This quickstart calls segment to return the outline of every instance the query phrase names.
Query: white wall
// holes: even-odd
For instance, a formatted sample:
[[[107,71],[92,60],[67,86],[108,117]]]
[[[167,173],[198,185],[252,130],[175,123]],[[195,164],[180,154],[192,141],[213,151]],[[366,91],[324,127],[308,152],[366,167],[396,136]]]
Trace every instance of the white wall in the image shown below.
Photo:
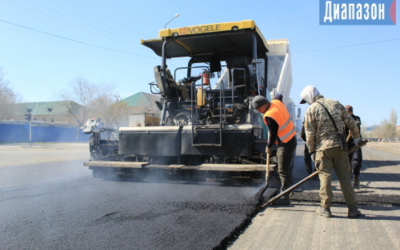
[[[144,127],[145,125],[145,115],[144,113],[142,114],[130,114],[129,117],[129,127]]]

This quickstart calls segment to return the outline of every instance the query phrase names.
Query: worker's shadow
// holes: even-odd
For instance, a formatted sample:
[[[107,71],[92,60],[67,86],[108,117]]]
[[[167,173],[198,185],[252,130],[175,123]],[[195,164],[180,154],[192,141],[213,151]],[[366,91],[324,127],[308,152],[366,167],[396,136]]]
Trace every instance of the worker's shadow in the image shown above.
[[[364,214],[364,219],[371,220],[377,220],[381,221],[383,220],[396,221],[400,221],[400,216],[392,216],[380,215],[376,215],[366,214],[365,216]]]
[[[375,192],[374,191],[370,191],[364,190],[360,191],[356,189],[355,190],[356,194],[367,194]]]
[[[371,168],[387,166],[393,166],[400,165],[400,161],[393,161],[387,160],[389,161],[370,160],[363,160],[362,164],[363,166],[363,168]]]
[[[376,220],[383,221],[381,220],[396,221],[400,221],[400,216],[381,215],[366,213],[364,213],[362,212],[361,216],[360,216],[356,218],[348,218],[347,213],[347,212],[345,213],[335,213],[331,216],[334,218],[346,219],[346,220],[350,219],[363,220],[369,220],[371,221]]]
[[[367,180],[371,182],[379,181],[390,182],[400,182],[400,174],[396,173],[388,173],[370,172],[361,172],[360,176],[361,180]]]
[[[378,187],[362,186],[360,185],[361,188],[368,189],[372,189],[370,190],[374,189],[385,190],[389,190],[400,191],[400,187]],[[357,189],[355,189],[356,193],[369,193],[374,191],[357,191]]]
[[[392,214],[396,214],[400,215],[400,207],[394,207],[376,206],[362,205],[364,206],[359,206],[360,211],[361,209],[362,215],[359,217],[354,219],[358,219],[371,220],[371,221],[376,220],[383,221],[381,220],[394,221],[400,221],[400,217]],[[347,211],[346,213],[342,213],[339,217],[346,217],[347,220]],[[380,213],[378,214],[374,213],[374,211]]]
[[[364,220],[376,220],[383,221],[381,220],[396,221],[400,221],[400,216],[388,215],[395,213],[400,215],[400,207],[393,207],[375,206],[363,205],[358,207],[362,213],[360,217],[354,218],[347,218],[347,207],[340,211],[336,211],[333,208],[332,214],[333,214],[332,218],[344,219],[349,220],[347,219]],[[298,209],[293,208],[293,206],[268,206],[263,209],[262,212],[267,208],[273,208],[277,210],[285,210],[290,211],[314,213],[319,205],[315,205],[307,204],[305,205],[314,207],[314,209],[304,208],[306,209],[301,209],[301,203],[300,206],[295,207]],[[373,213],[373,211],[379,211],[380,214]]]

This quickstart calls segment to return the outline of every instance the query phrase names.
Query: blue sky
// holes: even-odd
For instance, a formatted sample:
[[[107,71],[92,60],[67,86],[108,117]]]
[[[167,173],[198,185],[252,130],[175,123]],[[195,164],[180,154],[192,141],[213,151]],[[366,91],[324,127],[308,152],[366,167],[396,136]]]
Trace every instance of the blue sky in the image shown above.
[[[67,88],[69,83],[77,76],[82,76],[94,83],[115,83],[117,93],[124,98],[141,91],[149,92],[148,83],[154,81],[153,67],[162,61],[153,52],[140,44],[140,39],[157,38],[159,30],[177,13],[181,15],[168,24],[169,29],[194,25],[254,19],[266,39],[289,38],[292,54],[293,83],[291,97],[297,105],[300,100],[300,93],[306,85],[315,85],[325,97],[339,100],[344,105],[349,104],[353,105],[355,114],[360,116],[364,125],[370,126],[376,124],[389,117],[392,107],[400,114],[400,29],[399,25],[377,26],[327,26],[319,25],[319,1],[298,1],[290,0],[280,1],[256,0],[248,2],[244,1],[164,1],[88,0],[84,1],[72,0],[0,0],[0,19],[35,30],[56,35],[52,36],[0,21],[0,65],[6,73],[4,78],[10,82],[10,86],[28,102],[56,100],[56,93]],[[303,114],[308,105],[301,105]],[[54,36],[61,36],[72,40],[61,39]]]

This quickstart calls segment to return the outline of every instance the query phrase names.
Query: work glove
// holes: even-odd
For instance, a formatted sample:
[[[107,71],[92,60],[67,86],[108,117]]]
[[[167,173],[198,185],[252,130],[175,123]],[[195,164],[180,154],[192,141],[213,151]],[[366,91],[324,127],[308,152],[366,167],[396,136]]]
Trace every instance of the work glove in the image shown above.
[[[315,161],[315,153],[312,153],[311,155],[311,159],[314,163]]]
[[[266,153],[270,156],[272,156],[273,150],[273,148],[271,147],[266,147]]]
[[[365,146],[365,144],[362,139],[363,138],[357,138],[359,139],[354,139],[354,144],[360,148],[364,146]]]

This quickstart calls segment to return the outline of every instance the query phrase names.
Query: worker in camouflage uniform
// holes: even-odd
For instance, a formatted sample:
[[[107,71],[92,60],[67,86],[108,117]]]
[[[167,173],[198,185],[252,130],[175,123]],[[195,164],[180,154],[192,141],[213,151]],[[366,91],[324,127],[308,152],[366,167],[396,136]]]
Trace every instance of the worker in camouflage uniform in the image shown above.
[[[348,217],[357,217],[362,214],[357,208],[356,196],[351,181],[351,170],[347,151],[341,150],[339,139],[338,132],[344,134],[346,125],[352,133],[355,145],[361,146],[362,142],[357,126],[346,110],[338,101],[330,99],[324,98],[314,86],[307,86],[301,93],[302,100],[299,104],[306,103],[310,105],[305,114],[305,129],[307,141],[306,142],[310,152],[312,160],[315,162],[316,168],[319,172],[320,186],[320,194],[321,204],[316,213],[327,218],[332,216],[330,208],[333,197],[331,185],[331,174],[333,168],[339,180],[348,210]],[[327,111],[329,112],[339,131],[337,131]]]

